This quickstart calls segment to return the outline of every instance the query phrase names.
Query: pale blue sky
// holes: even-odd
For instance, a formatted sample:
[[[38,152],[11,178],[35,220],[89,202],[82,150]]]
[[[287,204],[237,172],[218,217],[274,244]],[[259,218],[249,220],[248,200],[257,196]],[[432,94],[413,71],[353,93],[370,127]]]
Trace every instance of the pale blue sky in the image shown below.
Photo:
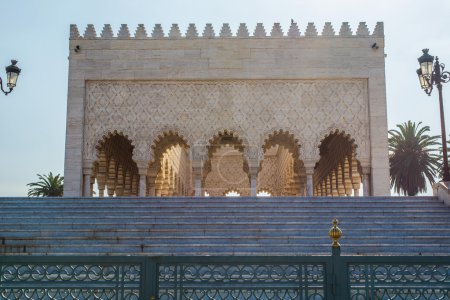
[[[308,22],[314,22],[320,33],[325,21],[331,21],[337,33],[342,21],[348,21],[354,31],[360,21],[366,21],[371,32],[377,21],[385,22],[388,125],[391,129],[398,123],[409,120],[420,121],[430,126],[434,134],[440,134],[437,94],[428,97],[420,90],[415,72],[418,66],[417,60],[422,48],[429,47],[431,55],[437,55],[450,66],[450,0],[436,0],[428,3],[417,0],[379,0],[375,1],[351,0],[283,0],[271,1],[265,0],[253,1],[237,0],[217,1],[125,0],[96,1],[16,0],[2,3],[0,54],[0,66],[7,66],[12,58],[19,60],[19,65],[23,70],[14,92],[7,96],[0,95],[0,196],[25,196],[27,192],[26,184],[37,179],[36,173],[63,173],[67,90],[69,23],[77,24],[82,34],[88,22],[94,24],[99,34],[104,23],[111,24],[116,34],[121,23],[127,23],[133,34],[138,23],[144,23],[149,33],[155,23],[161,23],[167,33],[172,23],[178,23],[184,34],[188,23],[196,23],[200,33],[206,23],[213,23],[217,33],[223,22],[230,23],[233,33],[241,21],[246,23],[252,32],[257,22],[263,22],[268,31],[274,22],[280,22],[285,33],[292,17],[303,32]],[[450,83],[444,87],[445,112],[447,116],[447,131],[450,132]],[[5,79],[5,70],[1,67],[0,76]],[[433,10],[424,11],[426,4]]]

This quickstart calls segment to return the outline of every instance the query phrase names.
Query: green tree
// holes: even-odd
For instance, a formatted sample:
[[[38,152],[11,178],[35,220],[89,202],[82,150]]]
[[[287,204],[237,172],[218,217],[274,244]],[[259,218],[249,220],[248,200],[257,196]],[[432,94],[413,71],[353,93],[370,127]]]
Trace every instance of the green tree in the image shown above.
[[[413,196],[426,191],[426,178],[431,184],[435,182],[435,176],[438,174],[440,166],[440,157],[435,153],[438,149],[440,136],[431,136],[425,133],[430,131],[429,125],[421,127],[421,122],[417,123],[409,121],[402,124],[398,124],[396,130],[389,130],[389,136],[388,140],[389,146],[390,181],[391,185],[397,193],[402,192],[404,195]]]
[[[38,197],[63,196],[63,183],[64,177],[59,175],[53,176],[52,171],[47,175],[43,175],[37,174],[39,181],[26,184],[30,187],[28,191],[28,197]]]

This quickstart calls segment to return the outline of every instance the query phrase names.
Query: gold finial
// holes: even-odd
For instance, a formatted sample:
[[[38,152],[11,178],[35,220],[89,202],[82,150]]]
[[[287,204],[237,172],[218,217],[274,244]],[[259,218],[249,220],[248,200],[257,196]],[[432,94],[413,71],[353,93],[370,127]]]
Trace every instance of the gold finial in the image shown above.
[[[340,245],[338,241],[341,237],[342,236],[342,232],[340,228],[337,226],[339,222],[338,219],[334,218],[332,222],[333,226],[329,231],[329,237],[333,240],[332,247],[333,248],[340,248]]]

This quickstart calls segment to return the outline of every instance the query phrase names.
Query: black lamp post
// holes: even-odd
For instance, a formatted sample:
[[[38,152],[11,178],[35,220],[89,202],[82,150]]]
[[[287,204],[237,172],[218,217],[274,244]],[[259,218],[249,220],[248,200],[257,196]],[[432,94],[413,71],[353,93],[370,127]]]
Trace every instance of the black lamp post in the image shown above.
[[[423,49],[423,55],[418,59],[420,67],[417,72],[422,89],[430,96],[434,85],[437,87],[439,95],[440,112],[441,126],[442,144],[443,154],[443,181],[447,182],[450,181],[450,176],[448,163],[447,148],[444,113],[443,106],[442,83],[446,83],[450,81],[450,74],[448,71],[444,71],[445,65],[439,62],[438,56],[435,60],[433,56],[428,54],[429,49]]]
[[[6,67],[7,78],[7,82],[6,84],[8,88],[9,86],[9,91],[5,91],[3,88],[3,82],[1,78],[0,76],[0,88],[2,92],[6,95],[7,95],[12,92],[13,89],[16,85],[18,77],[21,71],[21,69],[16,66],[17,62],[16,60],[11,60],[11,65]]]

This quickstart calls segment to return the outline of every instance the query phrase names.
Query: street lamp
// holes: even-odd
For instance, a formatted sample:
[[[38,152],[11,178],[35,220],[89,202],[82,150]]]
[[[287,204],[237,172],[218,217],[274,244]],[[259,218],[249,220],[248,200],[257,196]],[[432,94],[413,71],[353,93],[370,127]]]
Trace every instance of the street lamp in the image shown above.
[[[418,59],[420,67],[417,71],[421,87],[429,97],[430,96],[434,85],[437,87],[439,95],[440,112],[441,126],[442,144],[443,154],[443,181],[446,182],[450,181],[450,176],[448,163],[447,148],[444,115],[443,104],[442,87],[442,83],[446,83],[450,81],[450,74],[448,71],[444,71],[445,65],[439,62],[438,56],[435,60],[433,56],[428,54],[429,49],[423,49],[423,55],[420,57]]]
[[[1,78],[0,76],[0,88],[2,92],[6,95],[7,95],[12,92],[13,89],[16,85],[18,77],[21,71],[21,69],[16,66],[17,62],[16,60],[11,60],[11,65],[6,67],[7,78],[7,82],[6,84],[8,88],[9,86],[9,91],[5,91],[3,88],[3,82]]]

